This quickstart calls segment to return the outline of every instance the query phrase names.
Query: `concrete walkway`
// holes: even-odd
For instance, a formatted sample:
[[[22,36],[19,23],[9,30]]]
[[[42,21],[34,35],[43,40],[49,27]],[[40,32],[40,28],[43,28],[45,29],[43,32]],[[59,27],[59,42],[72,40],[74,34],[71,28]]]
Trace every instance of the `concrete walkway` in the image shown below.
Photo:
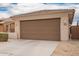
[[[35,40],[15,40],[11,39],[7,42],[0,42],[0,56],[50,56],[55,49],[59,43],[58,41],[49,41]]]

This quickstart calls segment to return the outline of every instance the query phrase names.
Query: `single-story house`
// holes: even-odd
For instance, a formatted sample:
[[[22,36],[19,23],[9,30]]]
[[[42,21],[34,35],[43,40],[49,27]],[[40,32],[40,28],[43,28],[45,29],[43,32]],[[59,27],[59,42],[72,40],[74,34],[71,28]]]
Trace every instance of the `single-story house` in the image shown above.
[[[36,11],[28,13],[17,15],[10,17],[13,23],[12,24],[12,25],[10,23],[9,30],[11,25],[11,27],[12,27],[11,32],[16,33],[16,38],[19,39],[25,39],[40,40],[57,40],[55,41],[64,40],[69,40],[69,36],[70,32],[69,28],[72,23],[75,11],[74,9],[63,9],[59,10],[44,10]]]
[[[15,24],[13,20],[10,19],[12,18],[4,18],[6,19],[1,19],[0,22],[0,33],[6,32],[7,34],[8,32],[9,39],[16,39],[17,38],[15,32]]]

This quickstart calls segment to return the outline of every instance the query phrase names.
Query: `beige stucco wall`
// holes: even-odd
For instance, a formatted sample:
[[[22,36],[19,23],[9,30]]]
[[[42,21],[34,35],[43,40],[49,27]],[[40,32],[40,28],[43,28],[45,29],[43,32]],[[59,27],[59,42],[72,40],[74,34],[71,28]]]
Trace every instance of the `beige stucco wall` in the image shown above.
[[[64,40],[68,40],[69,38],[69,29],[68,24],[69,26],[68,19],[68,14],[66,13],[62,13],[58,14],[53,14],[41,15],[33,15],[35,16],[31,15],[33,16],[23,17],[15,18],[15,31],[17,34],[17,38],[20,39],[20,21],[23,20],[27,20],[40,19],[53,18],[61,18],[60,25],[60,34],[61,38],[59,39]]]
[[[60,32],[61,36],[61,40],[69,40],[69,26],[68,15],[67,14],[61,17],[61,23],[60,27],[61,31],[60,30],[61,34]]]
[[[13,32],[8,32],[8,38],[11,39],[17,39],[17,34],[15,32],[11,33]]]
[[[18,40],[19,38],[20,40],[20,21],[19,20],[15,20],[15,32]]]

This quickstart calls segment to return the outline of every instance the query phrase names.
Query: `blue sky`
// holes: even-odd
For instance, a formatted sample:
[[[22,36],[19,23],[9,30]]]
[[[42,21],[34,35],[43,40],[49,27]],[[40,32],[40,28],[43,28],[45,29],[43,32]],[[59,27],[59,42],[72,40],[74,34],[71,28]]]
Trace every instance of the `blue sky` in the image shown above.
[[[39,10],[50,9],[54,10],[52,9],[73,9],[74,8],[76,10],[74,19],[73,24],[76,24],[77,20],[79,20],[79,4],[77,3],[34,3],[36,4],[32,3],[28,4],[30,3],[0,3],[0,18],[7,18],[11,16],[25,13],[36,11]]]

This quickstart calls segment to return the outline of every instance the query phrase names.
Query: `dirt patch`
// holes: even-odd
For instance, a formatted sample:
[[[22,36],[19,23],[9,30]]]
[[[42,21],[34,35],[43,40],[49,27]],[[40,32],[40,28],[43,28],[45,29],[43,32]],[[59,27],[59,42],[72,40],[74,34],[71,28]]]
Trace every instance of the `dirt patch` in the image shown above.
[[[79,41],[61,41],[60,43],[52,54],[54,56],[79,56]]]

